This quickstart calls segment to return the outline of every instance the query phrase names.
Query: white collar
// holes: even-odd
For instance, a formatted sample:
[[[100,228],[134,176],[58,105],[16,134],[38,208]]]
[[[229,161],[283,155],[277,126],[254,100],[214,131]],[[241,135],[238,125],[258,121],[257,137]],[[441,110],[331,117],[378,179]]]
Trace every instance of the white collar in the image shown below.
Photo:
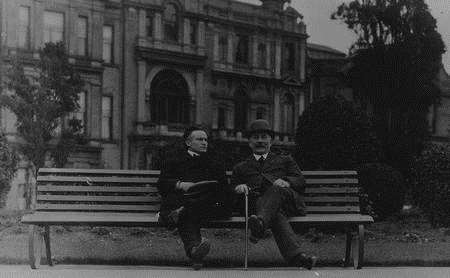
[[[266,160],[268,155],[268,153],[266,153],[262,155],[253,154],[253,155],[257,161],[259,160],[261,156],[265,159],[263,160]]]
[[[187,151],[191,157],[194,157],[199,156],[201,155],[193,151],[189,150],[187,150]]]

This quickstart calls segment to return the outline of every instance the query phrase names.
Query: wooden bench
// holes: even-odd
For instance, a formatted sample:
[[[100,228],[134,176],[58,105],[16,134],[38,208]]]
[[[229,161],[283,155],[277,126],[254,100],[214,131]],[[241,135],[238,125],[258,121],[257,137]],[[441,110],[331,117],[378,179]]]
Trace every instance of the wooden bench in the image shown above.
[[[136,170],[74,169],[43,168],[39,170],[35,191],[36,206],[31,214],[23,215],[22,223],[30,224],[29,243],[29,260],[31,268],[39,268],[42,248],[45,244],[47,263],[52,266],[50,235],[50,226],[54,225],[95,226],[126,226],[155,227],[160,226],[157,217],[160,199],[156,186],[159,170]],[[307,216],[289,218],[290,224],[304,226],[331,225],[344,231],[346,235],[344,266],[350,266],[352,259],[354,267],[358,269],[363,266],[364,246],[364,225],[373,222],[372,217],[360,214],[359,191],[357,173],[353,171],[303,171],[307,185],[306,192]],[[208,227],[220,228],[224,227],[233,228],[241,228],[246,227],[245,217],[235,216],[230,219],[212,222]],[[248,243],[246,239],[245,248],[245,269],[247,266],[247,257]]]

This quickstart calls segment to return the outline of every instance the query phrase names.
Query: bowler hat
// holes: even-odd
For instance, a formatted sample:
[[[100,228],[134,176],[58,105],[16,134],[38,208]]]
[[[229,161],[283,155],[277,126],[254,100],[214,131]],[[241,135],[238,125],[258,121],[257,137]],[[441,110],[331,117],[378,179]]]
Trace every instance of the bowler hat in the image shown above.
[[[251,136],[252,134],[259,133],[267,133],[272,136],[273,136],[273,130],[271,129],[269,124],[267,120],[262,119],[258,119],[251,122],[248,132],[248,135]]]

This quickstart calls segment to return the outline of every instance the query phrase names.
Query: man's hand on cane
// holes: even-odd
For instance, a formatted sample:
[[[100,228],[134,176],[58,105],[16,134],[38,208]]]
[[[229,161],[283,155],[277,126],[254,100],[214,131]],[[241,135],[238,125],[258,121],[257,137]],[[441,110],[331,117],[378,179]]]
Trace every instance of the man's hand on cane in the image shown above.
[[[242,193],[248,194],[249,190],[248,186],[245,184],[240,184],[236,186],[234,190],[235,190],[235,192],[239,194],[244,194]]]

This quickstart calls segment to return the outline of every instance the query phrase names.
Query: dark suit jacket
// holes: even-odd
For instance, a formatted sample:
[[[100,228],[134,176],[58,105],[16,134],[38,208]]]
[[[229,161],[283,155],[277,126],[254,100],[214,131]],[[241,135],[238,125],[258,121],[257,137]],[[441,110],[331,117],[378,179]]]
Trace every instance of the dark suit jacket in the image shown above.
[[[289,156],[278,155],[273,153],[269,153],[262,167],[258,161],[256,161],[253,154],[244,161],[239,163],[234,167],[231,184],[233,188],[237,185],[242,184],[247,184],[254,195],[263,194],[268,187],[272,186],[275,180],[280,178],[288,182],[293,192],[294,199],[292,204],[288,204],[288,210],[289,214],[305,215],[305,206],[303,196],[305,188],[305,181],[298,166],[294,160]]]
[[[161,169],[161,173],[158,182],[158,189],[162,198],[161,207],[161,212],[166,212],[178,208],[184,204],[183,191],[176,189],[176,184],[178,181],[191,182],[196,182],[208,180],[215,180],[219,182],[220,188],[214,198],[224,203],[229,206],[228,196],[230,195],[226,180],[226,173],[224,168],[217,160],[212,158],[207,153],[198,157],[192,157],[189,153],[185,152],[179,155],[170,158],[166,161]]]

